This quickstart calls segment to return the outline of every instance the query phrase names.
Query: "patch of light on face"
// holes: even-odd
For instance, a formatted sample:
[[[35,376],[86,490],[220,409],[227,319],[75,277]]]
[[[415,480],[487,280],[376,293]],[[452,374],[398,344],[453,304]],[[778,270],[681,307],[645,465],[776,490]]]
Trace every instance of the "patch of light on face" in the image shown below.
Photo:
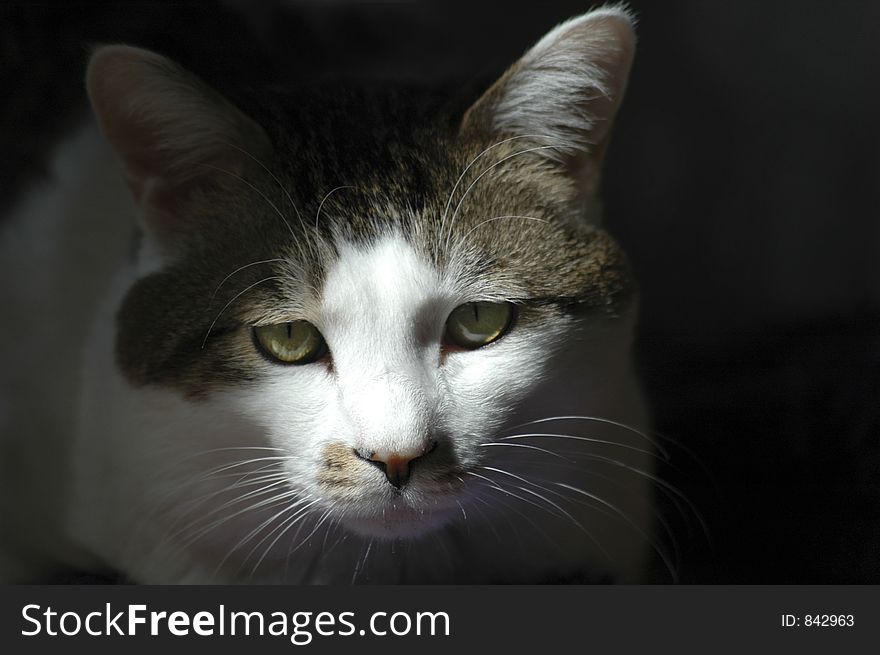
[[[329,272],[324,286],[323,311],[323,329],[329,342],[336,341],[337,347],[359,346],[366,349],[360,351],[361,356],[366,352],[380,355],[407,341],[411,341],[414,328],[425,327],[430,318],[425,311],[430,304],[448,295],[439,272],[400,236],[389,236],[374,244],[365,247],[343,242],[338,245],[339,257]]]
[[[406,240],[398,236],[390,236],[366,249],[346,243],[340,244],[337,265],[331,271],[327,279],[325,302],[328,306],[333,304],[335,290],[340,294],[357,290],[364,296],[380,303],[379,308],[400,311],[410,307],[440,286],[440,276],[431,264],[421,258]]]
[[[377,288],[384,290],[390,290],[403,283],[409,286],[420,278],[431,278],[430,273],[422,263],[418,261],[412,249],[401,241],[395,239],[383,242],[371,253],[366,254],[366,258],[371,266],[370,279]],[[406,277],[402,277],[402,273],[410,273]]]
[[[343,406],[356,427],[356,435],[347,435],[355,446],[377,451],[420,451],[429,435],[439,351],[439,341],[445,309],[437,309],[449,296],[436,269],[401,236],[389,236],[369,246],[338,243],[339,257],[325,280],[321,328],[331,351]]]

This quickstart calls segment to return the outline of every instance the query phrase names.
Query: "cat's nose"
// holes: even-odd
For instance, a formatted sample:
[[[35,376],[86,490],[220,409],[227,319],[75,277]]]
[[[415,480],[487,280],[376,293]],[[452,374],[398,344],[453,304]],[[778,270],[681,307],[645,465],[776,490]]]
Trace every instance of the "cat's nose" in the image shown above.
[[[437,440],[430,442],[424,447],[417,450],[402,452],[392,452],[376,451],[368,452],[356,449],[355,454],[361,459],[381,469],[391,485],[398,489],[402,488],[408,481],[411,475],[412,466],[415,461],[423,458],[435,450],[437,446]]]

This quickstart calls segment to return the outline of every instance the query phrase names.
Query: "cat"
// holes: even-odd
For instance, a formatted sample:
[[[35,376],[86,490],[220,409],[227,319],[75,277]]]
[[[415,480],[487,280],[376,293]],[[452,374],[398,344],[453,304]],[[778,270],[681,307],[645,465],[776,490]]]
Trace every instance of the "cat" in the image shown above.
[[[652,557],[666,558],[653,533],[650,481],[656,451],[630,353],[637,312],[637,292],[624,253],[602,228],[598,191],[601,164],[634,55],[633,17],[622,7],[604,7],[574,18],[551,30],[464,112],[455,111],[435,92],[402,88],[269,89],[226,98],[162,55],[126,45],[101,46],[89,61],[86,82],[95,118],[68,138],[55,155],[51,185],[28,193],[2,227],[2,272],[8,288],[3,333],[2,552],[0,577],[28,580],[51,564],[96,571],[109,568],[138,583],[453,583],[643,580]]]

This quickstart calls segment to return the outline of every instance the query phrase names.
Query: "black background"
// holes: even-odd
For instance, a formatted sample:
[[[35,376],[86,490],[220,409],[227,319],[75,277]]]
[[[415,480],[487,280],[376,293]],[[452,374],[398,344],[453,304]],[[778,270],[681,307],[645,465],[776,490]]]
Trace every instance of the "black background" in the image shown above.
[[[664,487],[657,496],[680,550],[680,580],[693,583],[880,583],[880,212],[877,208],[880,157],[880,2],[737,2],[682,0],[629,3],[639,17],[639,47],[630,85],[607,160],[604,191],[608,226],[630,255],[640,281],[643,310],[637,351],[658,432],[674,458],[659,474],[698,510]],[[590,8],[590,2],[476,3],[327,1],[323,2],[81,3],[4,3],[0,8],[0,208],[41,175],[52,144],[85,110],[81,77],[90,42],[126,42],[151,47],[170,55],[219,87],[283,78],[302,70],[396,78],[490,80],[557,22]]]

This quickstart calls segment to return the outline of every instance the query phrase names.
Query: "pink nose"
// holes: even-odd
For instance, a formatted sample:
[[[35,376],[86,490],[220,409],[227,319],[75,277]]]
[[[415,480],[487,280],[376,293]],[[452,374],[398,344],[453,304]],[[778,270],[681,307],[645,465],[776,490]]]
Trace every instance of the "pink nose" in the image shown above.
[[[366,454],[356,450],[355,454],[360,458],[380,468],[384,473],[389,483],[397,489],[402,488],[408,481],[411,475],[412,462],[423,458],[436,448],[437,443],[435,440],[419,452],[402,454],[395,452],[390,453],[384,452],[373,452]]]
[[[391,454],[385,457],[374,454],[369,460],[384,468],[384,472],[390,484],[396,488],[401,488],[408,480],[410,476],[410,464],[419,457],[408,457],[395,454]]]

